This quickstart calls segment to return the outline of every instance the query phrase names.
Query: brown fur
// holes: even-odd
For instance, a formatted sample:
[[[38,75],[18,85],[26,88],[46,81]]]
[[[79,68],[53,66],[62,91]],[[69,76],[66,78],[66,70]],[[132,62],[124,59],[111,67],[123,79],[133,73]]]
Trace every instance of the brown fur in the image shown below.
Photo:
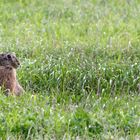
[[[4,54],[0,54],[0,86],[5,89],[7,95],[17,95],[15,96],[21,95],[24,91],[23,89],[18,82],[18,81],[16,77],[16,70],[19,66],[20,64],[18,60],[15,55],[6,53],[5,54],[3,53]]]

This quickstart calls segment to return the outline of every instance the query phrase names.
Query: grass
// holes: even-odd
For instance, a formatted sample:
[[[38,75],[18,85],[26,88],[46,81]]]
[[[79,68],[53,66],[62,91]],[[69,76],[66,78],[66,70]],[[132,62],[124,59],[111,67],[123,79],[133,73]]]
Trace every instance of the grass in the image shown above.
[[[140,129],[139,114],[140,116],[139,104],[138,106],[140,100],[139,96],[127,96],[111,98],[105,97],[96,98],[94,95],[84,96],[79,100],[77,98],[75,102],[75,95],[72,96],[65,93],[60,95],[53,94],[49,96],[37,95],[32,96],[28,94],[23,97],[17,98],[10,97],[8,98],[1,95],[1,101],[0,99],[1,106],[0,111],[1,109],[0,130],[0,136],[4,139],[66,139],[74,139],[78,138],[83,139],[116,139],[123,138],[134,139],[139,138]]]
[[[26,94],[18,98],[12,97],[5,97],[2,93],[0,96],[0,135],[1,139],[89,139],[140,139],[140,130],[139,91],[140,76],[139,72],[140,68],[140,23],[140,4],[139,0],[128,0],[124,1],[118,0],[111,1],[111,0],[50,0],[0,0],[0,52],[15,52],[21,63],[21,68],[17,70],[18,78],[20,82],[26,90]]]

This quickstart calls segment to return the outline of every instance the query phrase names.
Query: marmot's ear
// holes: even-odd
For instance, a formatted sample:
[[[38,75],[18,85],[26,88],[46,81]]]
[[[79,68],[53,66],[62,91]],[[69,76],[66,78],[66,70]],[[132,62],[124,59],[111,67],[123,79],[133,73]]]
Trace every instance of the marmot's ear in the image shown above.
[[[0,55],[2,56],[6,55],[3,53],[1,54]]]
[[[0,56],[3,57],[6,55],[3,53],[1,53]]]

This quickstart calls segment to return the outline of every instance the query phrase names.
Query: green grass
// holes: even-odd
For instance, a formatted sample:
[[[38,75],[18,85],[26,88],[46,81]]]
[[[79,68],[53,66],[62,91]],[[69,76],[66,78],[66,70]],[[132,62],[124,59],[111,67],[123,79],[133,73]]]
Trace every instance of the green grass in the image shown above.
[[[140,99],[139,94],[140,90],[138,86],[140,82],[140,23],[140,4],[139,0],[65,0],[0,0],[0,52],[15,52],[21,63],[21,68],[17,70],[19,80],[26,91],[26,94],[20,97],[5,97],[2,93],[0,96],[0,135],[1,139],[91,139],[140,139],[140,113],[139,105]]]
[[[53,94],[49,96],[39,95],[35,95],[33,96],[29,94],[23,96],[19,98],[10,97],[8,98],[1,95],[1,99],[0,101],[1,105],[0,112],[1,110],[0,119],[0,136],[4,139],[8,138],[13,139],[47,139],[74,139],[78,138],[83,139],[116,139],[123,138],[134,139],[139,138],[140,128],[140,124],[139,119],[140,111],[139,107],[140,97],[138,96],[128,96],[111,98],[105,97],[96,98],[94,95],[84,96],[80,99],[74,95],[69,95],[65,93],[60,94]]]

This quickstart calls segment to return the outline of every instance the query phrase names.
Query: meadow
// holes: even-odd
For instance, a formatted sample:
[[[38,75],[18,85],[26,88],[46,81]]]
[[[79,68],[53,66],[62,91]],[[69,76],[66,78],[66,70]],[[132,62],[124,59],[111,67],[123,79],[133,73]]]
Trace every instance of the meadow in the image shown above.
[[[0,52],[15,52],[21,63],[21,67],[17,71],[19,81],[26,91],[24,95],[20,97],[7,97],[0,91],[0,139],[21,140],[57,140],[61,139],[66,140],[94,140],[92,139],[111,140],[140,139],[140,109],[139,105],[140,101],[140,35],[140,0],[0,0]]]

